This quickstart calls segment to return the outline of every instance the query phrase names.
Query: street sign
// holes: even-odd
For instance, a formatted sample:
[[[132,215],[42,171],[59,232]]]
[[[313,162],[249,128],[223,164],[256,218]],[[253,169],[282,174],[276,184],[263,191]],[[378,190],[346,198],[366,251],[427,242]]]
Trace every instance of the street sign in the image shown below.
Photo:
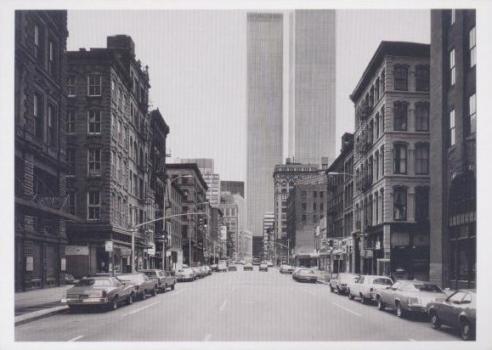
[[[108,252],[112,252],[113,250],[113,241],[106,241],[105,244],[105,251]]]

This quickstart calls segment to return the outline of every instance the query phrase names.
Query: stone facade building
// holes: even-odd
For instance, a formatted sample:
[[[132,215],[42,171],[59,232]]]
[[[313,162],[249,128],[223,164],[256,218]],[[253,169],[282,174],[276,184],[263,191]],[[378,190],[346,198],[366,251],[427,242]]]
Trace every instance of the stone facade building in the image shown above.
[[[431,133],[431,246],[430,279],[445,287],[456,288],[476,288],[476,177],[477,173],[476,158],[477,115],[476,104],[476,10],[432,10],[431,15],[431,115],[430,127]]]
[[[221,202],[219,207],[223,214],[223,225],[227,227],[227,239],[226,243],[227,249],[227,256],[231,258],[235,258],[238,251],[239,225],[239,208],[234,196],[229,192],[222,191],[221,196]]]
[[[354,207],[354,221],[356,242],[360,240],[360,245],[354,249],[360,249],[361,273],[390,275],[397,271],[405,277],[427,279],[429,262],[429,187],[430,183],[429,154],[429,45],[416,43],[382,41],[350,97],[355,105],[355,129],[354,170],[355,174]]]
[[[184,193],[175,182],[171,182],[168,178],[167,182],[165,207],[167,219],[165,224],[168,241],[166,246],[166,250],[169,251],[166,262],[175,270],[181,268],[183,264],[183,251],[182,226],[184,219],[182,215],[183,213],[183,207]]]
[[[15,11],[15,98],[14,103],[15,125],[15,291],[56,286],[64,283],[64,273],[66,269],[65,247],[67,243],[66,222],[78,219],[67,213],[67,201],[65,175],[67,170],[66,157],[66,140],[64,130],[66,110],[65,77],[66,64],[64,54],[68,34],[66,11]]]
[[[122,272],[130,270],[131,264],[132,231],[136,225],[153,219],[157,208],[153,192],[149,185],[149,171],[150,165],[149,148],[151,144],[150,121],[148,113],[148,99],[149,79],[148,72],[135,57],[134,41],[125,34],[107,37],[107,47],[67,52],[67,87],[68,101],[66,126],[67,142],[66,160],[68,164],[67,175],[67,187],[70,211],[81,219],[81,223],[71,223],[68,227],[70,245],[83,248],[88,254],[67,256],[68,270],[76,277],[98,272],[111,271]],[[134,262],[137,269],[149,267],[155,250],[154,241],[154,224],[139,227],[134,236],[135,243]],[[112,252],[106,248],[106,242],[113,242]]]

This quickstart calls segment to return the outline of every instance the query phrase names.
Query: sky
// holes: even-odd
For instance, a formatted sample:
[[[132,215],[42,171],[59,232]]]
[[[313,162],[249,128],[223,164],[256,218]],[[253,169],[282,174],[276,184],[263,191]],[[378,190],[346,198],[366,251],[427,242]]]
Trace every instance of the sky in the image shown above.
[[[246,180],[246,12],[238,10],[134,10],[108,11],[68,10],[69,37],[67,50],[76,50],[80,48],[105,47],[107,35],[124,34],[130,35],[135,42],[136,56],[144,65],[148,65],[151,83],[150,100],[153,108],[159,108],[170,128],[167,144],[169,153],[175,158],[214,158],[216,172],[220,174],[222,180]],[[430,13],[426,10],[337,10],[337,46],[336,98],[337,124],[336,136],[337,152],[340,147],[340,138],[343,133],[353,131],[353,107],[349,96],[381,40],[397,40],[430,43]]]

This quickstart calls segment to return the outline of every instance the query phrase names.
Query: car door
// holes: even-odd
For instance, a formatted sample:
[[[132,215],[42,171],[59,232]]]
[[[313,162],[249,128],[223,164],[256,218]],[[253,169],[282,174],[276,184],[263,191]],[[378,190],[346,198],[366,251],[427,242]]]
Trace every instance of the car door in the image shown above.
[[[449,325],[455,325],[456,323],[454,319],[461,310],[459,306],[465,295],[465,293],[461,291],[458,291],[448,297],[442,304],[439,311],[438,316],[442,323]]]

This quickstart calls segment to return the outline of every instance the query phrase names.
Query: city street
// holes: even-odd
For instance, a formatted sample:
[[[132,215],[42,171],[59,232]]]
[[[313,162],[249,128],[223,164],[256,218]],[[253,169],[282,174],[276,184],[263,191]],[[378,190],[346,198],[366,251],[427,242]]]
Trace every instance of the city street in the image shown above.
[[[259,272],[256,266],[253,272],[243,271],[241,266],[237,272],[218,273],[194,282],[179,283],[175,289],[129,306],[123,306],[113,312],[98,312],[64,313],[15,327],[16,341],[345,341],[424,341],[458,341],[458,337],[449,330],[433,330],[428,322],[423,319],[400,319],[390,312],[381,312],[374,306],[368,306],[341,296],[331,293],[327,285],[298,283],[293,281],[290,275],[281,275],[276,268],[265,272]]]

